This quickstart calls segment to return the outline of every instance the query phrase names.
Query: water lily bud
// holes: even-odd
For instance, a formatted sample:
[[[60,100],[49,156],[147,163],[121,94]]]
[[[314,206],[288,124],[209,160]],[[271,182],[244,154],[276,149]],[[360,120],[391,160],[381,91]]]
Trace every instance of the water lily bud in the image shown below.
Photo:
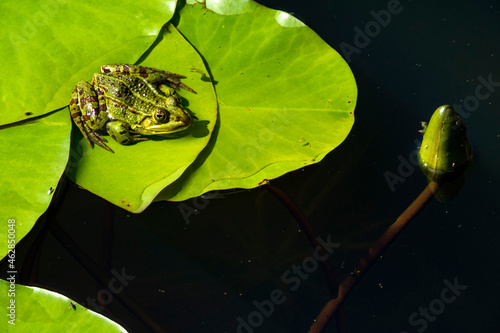
[[[424,137],[419,152],[419,164],[421,169],[428,179],[438,183],[447,182],[455,179],[463,173],[467,167],[472,157],[472,150],[468,139],[465,125],[455,110],[450,105],[444,105],[435,110],[426,128],[424,127]]]

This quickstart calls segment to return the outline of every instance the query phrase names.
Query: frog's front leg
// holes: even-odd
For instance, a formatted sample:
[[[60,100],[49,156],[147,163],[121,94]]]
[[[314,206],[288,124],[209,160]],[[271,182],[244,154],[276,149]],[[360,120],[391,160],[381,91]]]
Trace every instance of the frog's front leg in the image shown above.
[[[148,138],[141,136],[143,135],[133,133],[130,127],[127,123],[120,121],[111,121],[106,124],[106,129],[108,133],[114,140],[123,145],[127,145],[139,141],[144,141],[149,140]]]
[[[115,153],[104,143],[108,141],[95,131],[103,127],[107,120],[107,109],[105,99],[102,91],[100,89],[96,92],[91,84],[85,81],[82,81],[78,83],[73,91],[69,107],[71,116],[75,123],[77,125],[91,147],[93,147],[93,142],[106,150]]]

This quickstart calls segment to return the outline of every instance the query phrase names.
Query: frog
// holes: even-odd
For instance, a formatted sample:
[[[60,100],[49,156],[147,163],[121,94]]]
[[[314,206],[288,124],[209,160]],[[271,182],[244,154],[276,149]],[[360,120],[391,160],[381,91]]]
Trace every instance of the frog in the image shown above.
[[[114,154],[114,151],[105,143],[109,142],[98,131],[105,132],[119,144],[128,145],[141,141],[150,140],[145,136],[178,132],[188,129],[193,122],[193,117],[183,106],[177,91],[181,88],[196,94],[195,91],[180,81],[185,76],[145,66],[126,64],[110,64],[101,66],[100,73],[95,73],[90,82],[80,81],[74,88],[69,105],[69,111],[73,120],[92,149],[95,144]]]

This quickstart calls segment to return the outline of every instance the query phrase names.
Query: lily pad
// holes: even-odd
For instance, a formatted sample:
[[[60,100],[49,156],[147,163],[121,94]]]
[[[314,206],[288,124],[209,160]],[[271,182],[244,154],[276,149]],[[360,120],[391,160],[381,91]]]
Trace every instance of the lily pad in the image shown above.
[[[318,162],[345,139],[353,125],[357,91],[355,80],[349,67],[339,54],[323,41],[316,33],[289,14],[267,8],[249,0],[231,0],[213,1],[207,0],[204,6],[194,1],[189,1],[174,18],[176,27],[205,59],[214,80],[219,104],[219,122],[207,147],[196,161],[176,182],[165,189],[155,200],[181,201],[214,190],[257,187],[264,179],[275,178],[293,170]]]
[[[1,300],[7,315],[3,317],[0,326],[0,332],[35,332],[40,333],[47,332],[101,332],[105,333],[120,332],[127,332],[123,327],[105,317],[90,310],[82,306],[76,302],[62,295],[42,288],[19,285],[11,285],[8,281],[0,280]],[[10,289],[15,293],[8,297]],[[13,316],[9,316],[12,312]]]
[[[21,1],[5,0],[0,3],[0,20],[2,24],[0,39],[0,60],[3,66],[3,80],[0,80],[0,125],[6,124],[42,115],[63,107],[68,104],[71,92],[76,82],[91,74],[102,64],[112,62],[134,63],[156,39],[161,28],[172,16],[175,10],[176,0],[149,1],[138,5],[136,1],[126,0],[114,2],[91,0],[85,2],[62,0],[37,1],[33,0]]]
[[[3,220],[0,224],[0,257],[4,257],[9,249],[7,245],[8,240],[7,235],[14,234],[16,243],[28,233],[38,218],[47,208],[57,187],[59,180],[65,169],[68,159],[71,126],[70,118],[66,113],[55,112],[46,116],[6,126],[0,130],[0,171],[0,196],[2,200],[0,207],[0,216]],[[8,219],[15,222],[8,224]]]
[[[68,176],[72,181],[120,207],[133,212],[140,212],[148,206],[161,190],[176,180],[196,158],[207,144],[216,121],[217,113],[217,105],[213,87],[210,81],[204,80],[206,70],[202,60],[198,54],[173,26],[168,26],[161,33],[155,46],[140,65],[162,69],[187,76],[182,82],[195,90],[197,94],[184,90],[178,92],[187,108],[198,118],[191,129],[171,135],[159,136],[150,136],[151,141],[145,141],[129,146],[123,146],[108,137],[108,146],[116,152],[113,154],[97,146],[92,150],[77,128],[73,127],[75,132],[71,150],[82,154],[69,161]],[[190,71],[196,68],[196,72]]]

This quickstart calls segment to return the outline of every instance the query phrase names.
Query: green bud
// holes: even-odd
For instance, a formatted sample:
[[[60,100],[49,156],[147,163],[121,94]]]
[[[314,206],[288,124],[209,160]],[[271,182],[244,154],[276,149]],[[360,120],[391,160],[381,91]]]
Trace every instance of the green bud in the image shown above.
[[[467,135],[466,127],[460,117],[452,107],[448,105],[443,105],[435,111],[425,129],[423,140],[419,152],[419,164],[421,169],[428,179],[435,182],[440,183],[451,181],[455,179],[465,171],[472,157],[472,150]]]

